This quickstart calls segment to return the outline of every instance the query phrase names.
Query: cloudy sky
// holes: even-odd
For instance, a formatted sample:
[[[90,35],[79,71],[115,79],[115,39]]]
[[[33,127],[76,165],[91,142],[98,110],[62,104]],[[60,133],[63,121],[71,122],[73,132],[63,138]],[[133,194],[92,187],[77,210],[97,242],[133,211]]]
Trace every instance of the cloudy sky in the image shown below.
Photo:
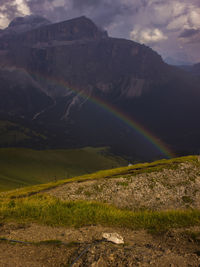
[[[148,45],[161,54],[163,58],[170,57],[174,58],[180,61],[191,62],[200,62],[200,0],[0,0],[0,28],[5,28],[14,17],[19,16],[33,14],[38,14],[44,16],[52,21],[59,21],[69,19],[77,16],[84,15],[94,20],[98,25],[107,30],[110,36],[127,38]]]

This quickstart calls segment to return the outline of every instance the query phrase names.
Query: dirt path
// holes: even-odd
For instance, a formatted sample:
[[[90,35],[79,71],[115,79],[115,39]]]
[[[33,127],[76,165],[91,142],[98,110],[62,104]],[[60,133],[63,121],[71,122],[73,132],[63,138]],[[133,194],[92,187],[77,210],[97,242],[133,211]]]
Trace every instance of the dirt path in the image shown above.
[[[17,244],[0,241],[0,266],[14,266],[18,267],[25,266],[68,266],[84,249],[88,247],[88,244],[92,244],[88,250],[73,266],[95,267],[108,266],[165,266],[200,266],[200,228],[183,229],[175,230],[169,232],[158,236],[153,236],[145,231],[134,231],[116,228],[110,228],[98,226],[93,226],[83,227],[79,229],[71,228],[59,228],[55,227],[41,226],[34,224],[27,225],[17,224],[5,224],[0,227],[0,236],[5,238],[36,242],[50,240],[60,240],[66,243],[66,245],[59,245],[55,243],[29,244]],[[93,243],[96,240],[101,240],[103,232],[116,232],[123,236],[125,243],[124,245],[117,245],[109,242]]]

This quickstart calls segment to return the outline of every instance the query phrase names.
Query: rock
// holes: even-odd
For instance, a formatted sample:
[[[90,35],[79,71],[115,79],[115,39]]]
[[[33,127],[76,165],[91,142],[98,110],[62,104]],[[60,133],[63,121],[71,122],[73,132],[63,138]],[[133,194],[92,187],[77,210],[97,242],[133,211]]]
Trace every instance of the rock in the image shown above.
[[[124,241],[122,236],[121,236],[117,233],[103,233],[102,237],[103,235],[103,239],[104,238],[108,241],[112,242],[116,244],[124,244]]]

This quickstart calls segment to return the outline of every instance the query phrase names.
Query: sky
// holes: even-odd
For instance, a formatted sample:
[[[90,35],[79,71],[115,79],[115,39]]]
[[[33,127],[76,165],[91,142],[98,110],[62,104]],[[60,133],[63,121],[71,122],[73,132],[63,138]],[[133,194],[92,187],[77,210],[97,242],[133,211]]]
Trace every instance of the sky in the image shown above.
[[[92,19],[98,26],[107,30],[110,36],[130,39],[149,46],[161,54],[163,58],[170,57],[178,61],[189,62],[193,63],[200,62],[200,0],[0,0],[0,29],[5,28],[14,17],[34,14],[41,15],[54,22],[65,20],[84,15]]]

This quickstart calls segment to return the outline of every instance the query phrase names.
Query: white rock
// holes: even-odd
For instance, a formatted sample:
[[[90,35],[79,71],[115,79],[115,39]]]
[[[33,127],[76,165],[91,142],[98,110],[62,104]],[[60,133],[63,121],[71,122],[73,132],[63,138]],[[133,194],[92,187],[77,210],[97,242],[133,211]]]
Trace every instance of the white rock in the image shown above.
[[[121,236],[117,233],[103,233],[102,237],[103,235],[103,239],[104,238],[108,241],[112,242],[116,244],[124,244],[124,241],[122,236]]]

